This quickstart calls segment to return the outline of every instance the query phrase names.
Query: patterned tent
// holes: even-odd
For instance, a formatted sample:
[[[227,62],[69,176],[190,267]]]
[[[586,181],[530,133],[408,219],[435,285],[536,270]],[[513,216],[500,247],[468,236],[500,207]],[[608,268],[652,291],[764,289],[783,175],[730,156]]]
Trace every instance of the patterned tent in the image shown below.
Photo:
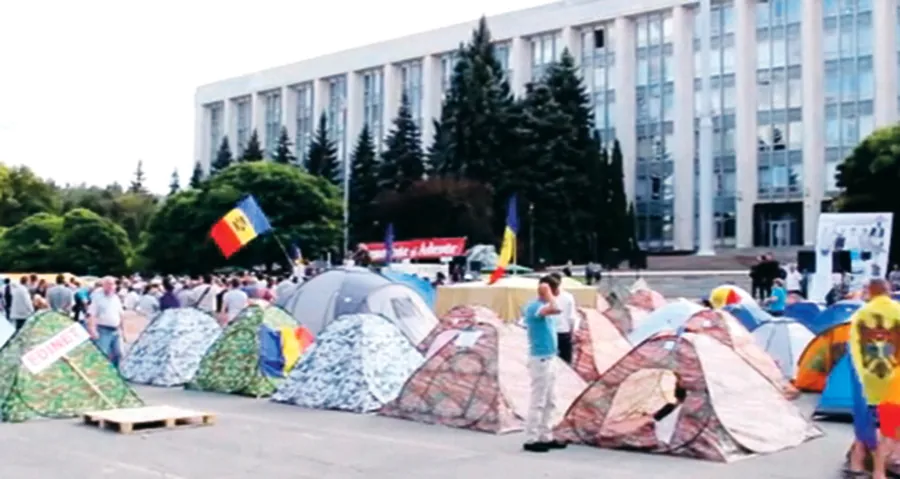
[[[388,319],[374,314],[345,315],[328,324],[320,334],[315,345],[295,366],[288,378],[273,396],[273,400],[310,408],[343,410],[362,413],[376,410],[386,403],[396,398],[403,384],[422,363],[423,357],[401,331]]]
[[[587,381],[594,381],[599,379],[600,375],[624,356],[632,349],[631,345],[610,320],[596,310],[583,308],[578,310],[581,317],[579,328],[575,333],[575,345],[572,364],[576,372]]]
[[[445,331],[463,328],[481,321],[503,321],[493,310],[486,307],[478,305],[460,305],[452,308],[439,319],[439,323],[425,339],[416,348],[422,353],[428,351],[436,338]]]
[[[745,361],[741,360],[733,350],[710,336],[685,333],[680,336],[664,332],[642,343],[585,390],[568,411],[563,420],[555,429],[556,439],[599,447],[632,449],[726,462],[760,453],[769,453],[796,446],[823,434]]]
[[[408,380],[397,398],[383,407],[378,413],[385,416],[494,433],[504,433],[522,430],[530,399],[530,380],[527,368],[528,349],[525,329],[513,324],[504,324],[498,321],[482,321],[468,328],[445,331],[435,340],[425,362]],[[556,372],[556,385],[555,396],[557,403],[554,422],[558,420],[565,409],[585,387],[586,383],[570,368],[559,359],[554,357]]]
[[[262,308],[258,306],[249,306],[239,313],[205,354],[194,379],[185,386],[190,389],[262,397],[271,395],[309,344],[309,340],[301,340],[302,337],[311,338],[310,333],[293,319],[289,314],[277,307]]]
[[[627,303],[642,310],[650,312],[665,306],[667,302],[664,296],[651,288],[644,279],[640,278],[631,286]]]
[[[3,312],[0,312],[0,348],[2,348],[6,343],[13,335],[15,331],[14,326],[8,321]]]
[[[130,349],[120,366],[120,371],[125,378],[134,383],[168,387],[185,384],[194,378],[204,354],[218,338],[222,331],[214,317],[200,310],[192,308],[179,308],[166,310],[157,314]]]
[[[0,351],[0,420],[12,422],[20,422],[36,418],[69,418],[87,411],[117,408],[140,407],[143,403],[103,354],[88,339],[35,375],[23,365],[22,358],[27,353],[59,333],[76,324],[66,316],[53,312],[40,312],[29,318],[25,325]]]

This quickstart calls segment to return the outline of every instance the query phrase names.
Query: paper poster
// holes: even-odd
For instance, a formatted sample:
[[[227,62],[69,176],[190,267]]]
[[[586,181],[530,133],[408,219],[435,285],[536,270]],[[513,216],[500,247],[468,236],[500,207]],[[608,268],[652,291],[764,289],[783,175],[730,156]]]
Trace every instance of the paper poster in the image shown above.
[[[455,346],[462,348],[469,348],[474,346],[483,333],[482,331],[461,331],[457,336],[455,340]]]
[[[889,270],[888,258],[890,250],[892,226],[892,213],[822,213],[819,217],[815,249],[816,255],[816,271],[810,278],[808,293],[810,301],[824,302],[826,295],[834,285],[837,278],[833,273],[833,253],[840,251],[849,251],[851,258],[851,290],[861,289],[866,282],[875,277],[884,278]]]
[[[72,324],[72,325],[28,351],[22,357],[22,364],[33,374],[38,374],[42,371],[86,341],[90,339],[86,330],[79,324]]]

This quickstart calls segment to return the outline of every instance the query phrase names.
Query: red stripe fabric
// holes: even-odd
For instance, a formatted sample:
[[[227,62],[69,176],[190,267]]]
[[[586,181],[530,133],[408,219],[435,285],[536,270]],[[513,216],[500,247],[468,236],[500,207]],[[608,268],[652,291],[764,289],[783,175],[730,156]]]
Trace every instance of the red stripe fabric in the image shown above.
[[[220,249],[224,257],[227,259],[239,250],[242,246],[241,242],[238,236],[227,222],[223,218],[214,225],[210,232],[210,236]]]

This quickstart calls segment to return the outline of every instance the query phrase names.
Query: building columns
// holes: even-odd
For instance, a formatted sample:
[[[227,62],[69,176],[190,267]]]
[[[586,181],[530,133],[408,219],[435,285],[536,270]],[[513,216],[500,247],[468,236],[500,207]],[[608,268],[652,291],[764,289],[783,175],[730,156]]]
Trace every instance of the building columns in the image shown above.
[[[522,37],[515,37],[511,40],[509,65],[512,71],[510,86],[514,95],[521,98],[525,93],[525,88],[531,77],[530,46],[530,42],[526,39]]]
[[[875,82],[874,122],[876,128],[894,125],[898,120],[898,72],[896,43],[897,39],[897,7],[896,0],[873,0],[873,71]]]
[[[683,5],[673,8],[674,90],[673,119],[674,129],[673,133],[674,147],[671,151],[674,165],[674,193],[673,244],[675,250],[686,251],[694,250],[694,205],[695,201],[694,166],[695,151],[694,138],[694,61],[693,24],[694,12]]]
[[[754,217],[754,206],[757,200],[758,194],[757,91],[756,73],[757,65],[756,53],[757,49],[755,0],[735,0],[735,50],[740,57],[735,63],[735,90],[738,94],[735,100],[735,143],[737,188],[736,197],[736,247],[744,248],[753,247]]]
[[[803,231],[804,245],[809,246],[815,245],[817,225],[825,190],[825,143],[824,132],[825,128],[824,89],[823,23],[822,0],[802,0],[802,18],[816,20],[801,22],[801,34],[803,58],[802,67],[802,90],[803,108],[802,112],[803,132]],[[895,98],[890,104],[895,111],[897,103]]]
[[[441,78],[440,63],[435,55],[427,55],[422,60],[422,120],[421,137],[423,149],[427,149],[430,146],[434,136],[434,127],[433,120],[439,119],[441,108]]]
[[[636,165],[637,142],[636,125],[636,77],[635,72],[636,66],[634,21],[625,17],[619,17],[615,19],[613,37],[614,47],[616,54],[615,79],[614,81],[616,98],[615,104],[616,136],[619,141],[623,157],[623,171],[624,187],[628,203],[633,202],[635,197]]]

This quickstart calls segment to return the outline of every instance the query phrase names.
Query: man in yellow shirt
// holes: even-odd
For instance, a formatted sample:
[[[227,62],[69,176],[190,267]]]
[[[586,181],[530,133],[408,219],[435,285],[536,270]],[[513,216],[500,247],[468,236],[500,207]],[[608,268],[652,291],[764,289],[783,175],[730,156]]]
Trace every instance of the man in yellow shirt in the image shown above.
[[[862,392],[870,413],[874,417],[876,429],[879,420],[877,408],[887,399],[891,384],[900,369],[900,305],[890,298],[890,285],[883,279],[874,279],[869,284],[866,291],[868,302],[852,316],[848,346],[854,369],[862,387]],[[873,453],[872,479],[886,479],[887,437],[874,435],[876,442]],[[865,444],[858,435],[851,449],[850,462],[850,472],[855,475],[864,472],[863,465],[867,450],[872,448],[871,444]]]

